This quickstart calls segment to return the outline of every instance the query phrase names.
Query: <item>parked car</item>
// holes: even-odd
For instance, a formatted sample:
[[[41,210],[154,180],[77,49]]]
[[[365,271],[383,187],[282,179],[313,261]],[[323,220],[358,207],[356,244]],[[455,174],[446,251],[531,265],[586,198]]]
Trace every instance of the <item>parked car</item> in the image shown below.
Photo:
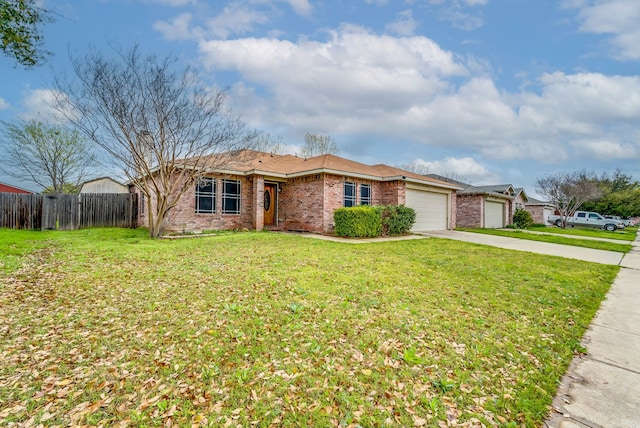
[[[566,221],[568,226],[588,227],[602,229],[609,231],[614,231],[617,229],[622,229],[625,227],[622,221],[614,219],[608,219],[598,213],[585,211],[576,211],[573,216],[568,217]],[[561,216],[553,215],[546,220],[550,223],[560,227],[562,226],[562,221]]]
[[[628,227],[636,225],[632,219],[623,219],[620,217],[619,216],[605,215],[605,219],[615,220],[623,223],[625,227]]]

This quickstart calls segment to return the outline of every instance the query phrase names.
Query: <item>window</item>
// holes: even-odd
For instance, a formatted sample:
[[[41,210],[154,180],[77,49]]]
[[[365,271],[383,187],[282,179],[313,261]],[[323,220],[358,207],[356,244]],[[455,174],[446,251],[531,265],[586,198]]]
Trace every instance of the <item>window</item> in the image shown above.
[[[215,191],[216,191],[215,179],[206,178],[200,180],[196,185],[195,197],[196,201],[195,208],[195,213],[206,214],[210,214],[215,213],[216,199]]]
[[[226,179],[222,181],[223,188],[222,193],[222,214],[240,214],[240,201],[241,197],[240,188],[240,181],[236,180],[226,180]]]
[[[371,205],[371,185],[367,184],[361,184],[360,187],[360,204],[363,205]]]
[[[352,207],[356,205],[356,187],[355,183],[351,182],[344,182],[344,198],[343,207]]]
[[[586,213],[582,212],[580,213],[578,213],[577,216],[579,218],[586,218],[586,214],[585,216]]]

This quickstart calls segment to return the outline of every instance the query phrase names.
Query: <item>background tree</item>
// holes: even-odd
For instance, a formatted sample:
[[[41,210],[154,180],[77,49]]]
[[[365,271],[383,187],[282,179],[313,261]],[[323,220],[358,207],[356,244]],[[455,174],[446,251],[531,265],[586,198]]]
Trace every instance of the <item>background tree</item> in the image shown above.
[[[113,59],[94,52],[82,58],[70,58],[78,81],[74,84],[56,78],[58,93],[55,106],[91,140],[106,151],[128,178],[146,198],[149,231],[152,238],[162,235],[166,216],[188,190],[211,170],[223,166],[230,158],[223,153],[233,152],[248,146],[255,139],[255,133],[246,132],[244,125],[225,108],[226,94],[221,91],[212,90],[199,82],[197,71],[189,67],[177,71],[177,60],[173,58],[160,58],[154,55],[142,55],[137,46],[127,51],[116,50]]]
[[[402,164],[396,165],[397,168],[417,174],[423,175],[427,175],[431,172],[429,166],[423,163],[417,163],[416,161],[406,164]]]
[[[66,193],[78,188],[79,184],[84,181],[90,169],[94,164],[94,155],[88,143],[77,130],[31,120],[11,123],[3,122],[4,130],[2,137],[2,144],[0,168],[5,174],[21,180],[32,181],[51,193]]]
[[[32,67],[42,62],[48,52],[42,51],[42,39],[39,29],[39,25],[52,20],[50,12],[38,6],[36,0],[0,0],[0,46],[4,54],[15,59],[20,64],[27,67]]]
[[[610,175],[605,173],[597,180],[604,194],[601,197],[593,201],[588,201],[582,206],[585,210],[598,212],[604,215],[615,215],[625,217],[640,216],[640,184],[629,175],[625,173],[621,170],[617,169]]]
[[[542,178],[536,179],[536,191],[550,203],[555,206],[559,213],[563,228],[566,228],[567,223],[567,219],[587,201],[594,200],[600,197],[603,193],[597,178],[594,174],[583,171],[569,173],[559,173]]]
[[[280,154],[282,155],[287,153],[287,148],[282,142],[282,137],[279,136],[275,137],[268,133],[264,132],[260,132],[256,134],[255,141],[250,147],[258,151],[275,154]]]
[[[301,156],[307,158],[327,154],[337,155],[339,152],[336,142],[329,136],[307,133],[305,136],[305,142],[301,150]]]

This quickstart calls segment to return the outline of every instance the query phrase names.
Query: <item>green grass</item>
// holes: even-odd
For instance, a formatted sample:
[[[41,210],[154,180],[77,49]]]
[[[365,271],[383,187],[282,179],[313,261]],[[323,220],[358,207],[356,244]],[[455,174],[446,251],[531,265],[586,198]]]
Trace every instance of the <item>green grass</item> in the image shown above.
[[[638,230],[638,226],[630,227],[624,229],[611,232],[599,229],[577,228],[569,228],[565,229],[553,226],[554,227],[530,227],[528,230],[548,233],[561,234],[600,238],[615,239],[627,241],[634,241]]]
[[[509,237],[528,240],[553,243],[602,250],[613,251],[623,253],[629,252],[632,248],[631,244],[616,243],[565,237],[561,236],[534,234],[515,229],[497,229],[475,228],[460,228],[456,230],[470,232]]]
[[[0,425],[113,425],[122,420],[134,426],[192,425],[215,426],[438,426],[449,422],[493,426],[541,426],[559,381],[574,353],[581,351],[580,340],[620,268],[434,238],[355,245],[270,233],[246,233],[178,240],[148,240],[144,230],[98,229],[42,235],[0,230],[0,241],[20,249],[21,267],[5,268],[0,280]],[[17,267],[15,256],[0,246],[0,259]]]

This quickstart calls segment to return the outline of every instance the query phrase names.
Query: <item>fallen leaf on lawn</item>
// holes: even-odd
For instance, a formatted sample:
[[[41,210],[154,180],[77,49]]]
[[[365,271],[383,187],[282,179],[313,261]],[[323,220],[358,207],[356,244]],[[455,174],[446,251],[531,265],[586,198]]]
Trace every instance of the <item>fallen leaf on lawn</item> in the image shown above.
[[[413,417],[414,425],[414,426],[418,427],[425,426],[427,422],[427,420],[416,416]]]

